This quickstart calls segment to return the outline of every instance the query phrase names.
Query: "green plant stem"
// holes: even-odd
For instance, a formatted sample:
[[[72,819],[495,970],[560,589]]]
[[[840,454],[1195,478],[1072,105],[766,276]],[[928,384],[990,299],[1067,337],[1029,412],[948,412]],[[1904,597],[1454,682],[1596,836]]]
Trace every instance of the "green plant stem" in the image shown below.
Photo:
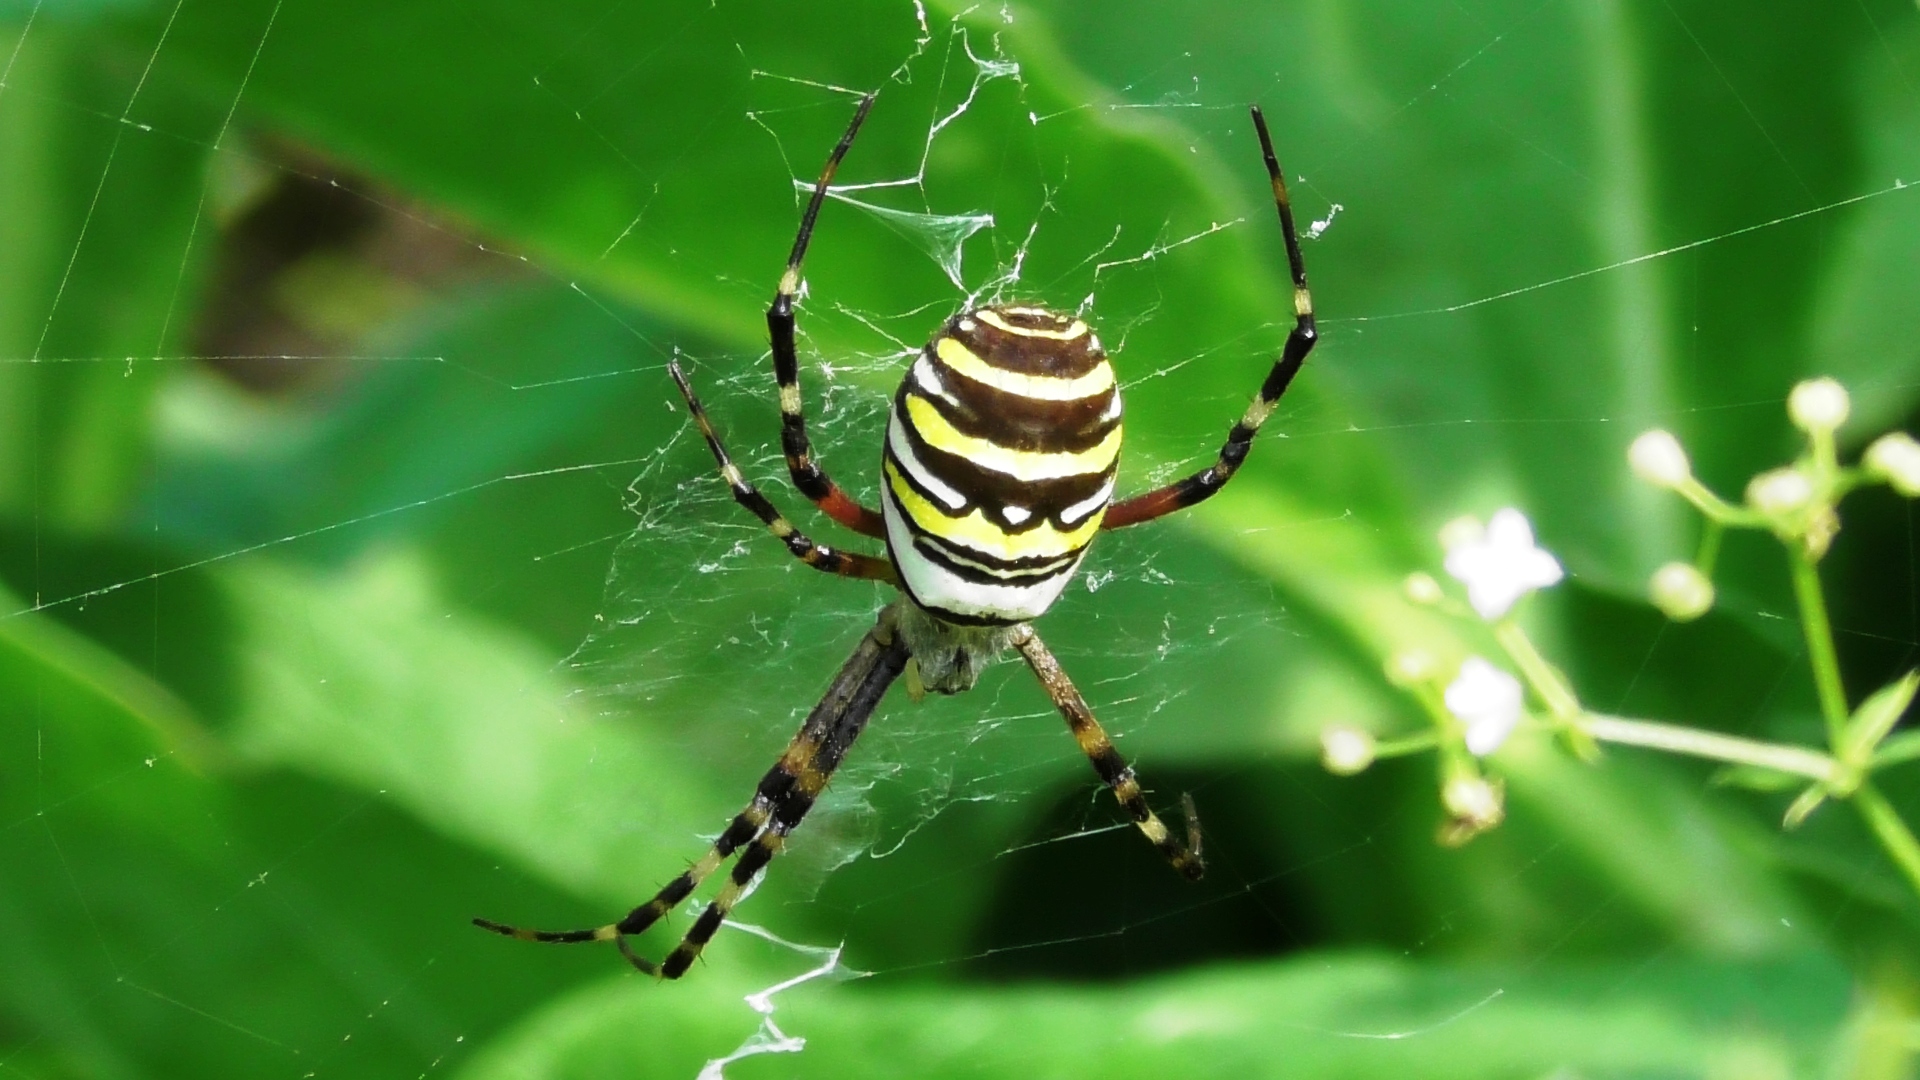
[[[1638,746],[1733,763],[1753,765],[1823,781],[1833,781],[1843,771],[1839,763],[1828,755],[1801,747],[1762,742],[1683,726],[1589,713],[1580,718],[1580,727],[1598,741]]]
[[[1507,618],[1494,626],[1495,638],[1514,661],[1556,718],[1568,720],[1579,716],[1583,711],[1575,695],[1555,668],[1543,658],[1517,623]]]
[[[1728,503],[1708,489],[1695,478],[1689,476],[1674,487],[1676,492],[1692,504],[1711,521],[1730,527],[1759,527],[1767,524],[1764,516],[1755,511]]]
[[[1726,527],[1720,521],[1710,518],[1705,523],[1695,561],[1695,566],[1703,576],[1711,579],[1724,536]]]
[[[1788,544],[1788,551],[1794,587],[1817,691],[1831,747],[1840,747],[1848,716],[1848,710],[1827,612],[1816,567],[1812,559],[1796,545]]]
[[[1439,731],[1428,730],[1399,738],[1378,740],[1375,744],[1375,759],[1383,759],[1407,755],[1431,749],[1439,744]]]
[[[1866,821],[1890,856],[1903,872],[1916,892],[1920,892],[1920,843],[1894,809],[1871,783],[1863,783],[1852,797]]]

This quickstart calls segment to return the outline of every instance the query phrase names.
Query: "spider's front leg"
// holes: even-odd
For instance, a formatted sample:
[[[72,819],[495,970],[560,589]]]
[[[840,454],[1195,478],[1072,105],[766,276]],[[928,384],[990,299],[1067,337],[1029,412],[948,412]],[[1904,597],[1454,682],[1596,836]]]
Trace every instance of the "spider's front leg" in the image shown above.
[[[1175,483],[1116,503],[1107,511],[1102,528],[1113,529],[1148,521],[1201,502],[1225,486],[1245,460],[1257,431],[1267,420],[1318,339],[1311,296],[1284,177],[1261,111],[1256,105],[1249,110],[1260,141],[1284,237],[1293,287],[1293,305],[1296,321],[1282,351],[1243,417],[1231,429],[1213,465]]]
[[[686,376],[677,361],[669,361],[668,368],[736,501],[757,516],[774,536],[782,541],[793,555],[812,567],[836,575],[881,581],[898,586],[897,576],[889,560],[852,552],[847,552],[816,543],[799,530],[746,479],[732,461]]]
[[[818,215],[838,167],[851,146],[875,98],[870,93],[862,99],[851,122],[828,159],[812,191],[774,299],[766,313],[782,418],[782,444],[793,485],[830,517],[855,532],[873,538],[885,538],[885,526],[879,512],[863,506],[835,483],[815,460],[808,436],[798,374],[794,307],[801,285],[803,263]]]
[[[1132,768],[1125,762],[1061,666],[1030,625],[1023,624],[1013,629],[1010,643],[1021,654],[1067,722],[1072,734],[1095,770],[1143,834],[1175,870],[1190,880],[1199,880],[1206,870],[1201,854],[1201,836],[1191,800],[1185,800],[1186,838],[1172,833],[1148,804]]]

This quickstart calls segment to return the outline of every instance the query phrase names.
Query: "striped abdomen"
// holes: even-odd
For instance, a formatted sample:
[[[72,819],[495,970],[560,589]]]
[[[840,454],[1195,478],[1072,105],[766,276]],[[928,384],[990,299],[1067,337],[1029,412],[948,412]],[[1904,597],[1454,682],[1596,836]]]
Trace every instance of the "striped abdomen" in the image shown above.
[[[964,624],[1003,625],[1028,621],[1045,611],[1063,590],[1099,526],[1111,498],[1121,436],[1121,402],[1111,366],[1089,326],[1075,317],[1038,308],[995,306],[963,313],[951,320],[917,357],[894,399],[883,458],[883,509],[889,553],[911,598],[938,617]]]

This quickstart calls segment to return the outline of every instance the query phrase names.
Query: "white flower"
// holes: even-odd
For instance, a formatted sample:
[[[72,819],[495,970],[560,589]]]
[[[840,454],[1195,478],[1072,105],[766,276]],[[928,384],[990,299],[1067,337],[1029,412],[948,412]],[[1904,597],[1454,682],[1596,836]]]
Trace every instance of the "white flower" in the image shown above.
[[[1844,423],[1850,411],[1850,401],[1846,390],[1835,380],[1823,377],[1798,383],[1791,391],[1788,401],[1789,416],[1795,426],[1809,433],[1834,431]]]
[[[1920,444],[1904,432],[1895,432],[1883,436],[1870,445],[1864,456],[1864,464],[1870,473],[1885,480],[1900,494],[1910,498],[1920,495]]]
[[[1522,710],[1523,688],[1516,678],[1479,656],[1470,656],[1461,666],[1459,674],[1444,692],[1444,702],[1448,710],[1465,724],[1465,742],[1470,752],[1477,756],[1485,756],[1495,751],[1517,726]]]
[[[1747,487],[1746,498],[1749,504],[1764,513],[1777,516],[1789,514],[1806,506],[1814,498],[1814,490],[1811,482],[1805,475],[1790,467],[1782,467],[1756,475]]]
[[[1532,530],[1524,514],[1511,507],[1495,512],[1482,535],[1472,539],[1459,539],[1449,548],[1444,564],[1448,573],[1466,585],[1469,602],[1482,618],[1491,621],[1504,616],[1519,599],[1536,589],[1560,582],[1565,571],[1549,552],[1535,546]]]
[[[1349,725],[1333,725],[1321,732],[1322,761],[1325,768],[1337,775],[1353,775],[1365,770],[1375,760],[1376,746],[1373,736],[1365,730]]]
[[[1638,436],[1630,446],[1628,452],[1629,465],[1636,476],[1659,487],[1676,487],[1691,477],[1689,458],[1676,437],[1664,430],[1654,428]]]
[[[1711,581],[1692,564],[1681,562],[1670,562],[1659,568],[1650,581],[1650,597],[1654,605],[1670,619],[1679,622],[1691,621],[1705,614],[1714,604],[1715,591]]]

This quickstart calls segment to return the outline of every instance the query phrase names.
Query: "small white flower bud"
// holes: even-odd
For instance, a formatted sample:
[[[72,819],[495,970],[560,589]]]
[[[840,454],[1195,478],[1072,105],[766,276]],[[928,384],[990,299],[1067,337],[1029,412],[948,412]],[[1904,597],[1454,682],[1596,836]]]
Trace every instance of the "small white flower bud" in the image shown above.
[[[1418,685],[1434,678],[1438,670],[1438,662],[1432,654],[1424,650],[1411,649],[1392,654],[1386,666],[1387,679],[1394,685],[1404,687]]]
[[[1485,536],[1485,527],[1478,519],[1470,515],[1464,515],[1453,519],[1444,525],[1438,535],[1442,550],[1449,552],[1463,546],[1478,543]]]
[[[1756,509],[1770,515],[1787,515],[1804,508],[1814,497],[1813,485],[1805,475],[1790,467],[1783,467],[1759,474],[1749,483],[1746,493],[1747,502]]]
[[[1679,622],[1687,622],[1698,618],[1711,609],[1715,599],[1715,590],[1710,580],[1690,563],[1671,562],[1659,568],[1651,578],[1650,595],[1653,604],[1670,619]]]
[[[1691,470],[1688,456],[1676,437],[1663,429],[1653,429],[1639,435],[1628,448],[1628,460],[1633,473],[1643,480],[1656,486],[1670,488],[1676,487],[1691,477]]]
[[[1439,830],[1438,839],[1443,844],[1456,847],[1467,843],[1480,833],[1497,826],[1504,818],[1504,797],[1502,784],[1469,772],[1459,772],[1448,778],[1443,785],[1441,796],[1443,805],[1449,817]]]
[[[1416,572],[1407,576],[1403,583],[1403,591],[1407,598],[1414,603],[1426,606],[1431,606],[1440,603],[1445,597],[1441,586],[1435,578],[1425,572]]]
[[[1479,775],[1461,774],[1448,779],[1442,791],[1443,805],[1450,815],[1463,822],[1483,829],[1498,823],[1503,818],[1503,796],[1497,787]]]
[[[1321,732],[1322,762],[1327,770],[1337,775],[1353,775],[1365,770],[1375,761],[1376,745],[1373,736],[1365,730],[1349,725],[1333,725]]]
[[[1795,426],[1809,433],[1829,433],[1840,427],[1846,420],[1850,410],[1850,402],[1847,392],[1841,384],[1830,378],[1822,377],[1798,383],[1790,393],[1788,401],[1789,416]]]
[[[1904,432],[1895,432],[1883,436],[1870,445],[1864,457],[1864,464],[1869,473],[1887,482],[1901,495],[1912,498],[1920,495],[1920,443]]]

